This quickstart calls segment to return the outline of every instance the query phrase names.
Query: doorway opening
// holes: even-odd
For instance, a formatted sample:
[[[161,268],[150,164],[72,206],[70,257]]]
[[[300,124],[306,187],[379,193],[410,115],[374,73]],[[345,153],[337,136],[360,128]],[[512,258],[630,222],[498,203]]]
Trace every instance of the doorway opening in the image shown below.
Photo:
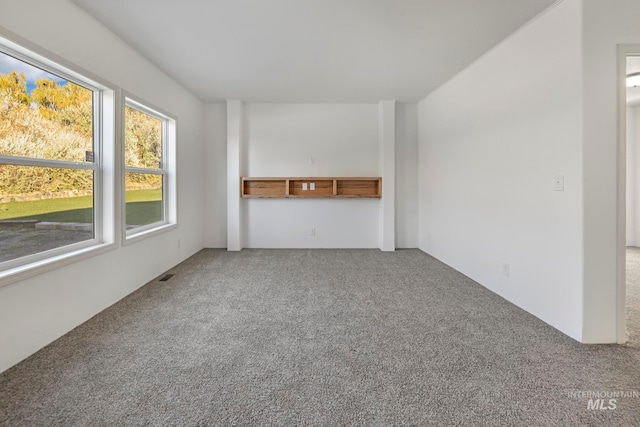
[[[620,100],[619,111],[621,155],[619,167],[624,173],[619,186],[624,205],[620,217],[621,244],[619,248],[618,313],[618,343],[630,342],[640,343],[640,47],[621,47],[620,64]]]

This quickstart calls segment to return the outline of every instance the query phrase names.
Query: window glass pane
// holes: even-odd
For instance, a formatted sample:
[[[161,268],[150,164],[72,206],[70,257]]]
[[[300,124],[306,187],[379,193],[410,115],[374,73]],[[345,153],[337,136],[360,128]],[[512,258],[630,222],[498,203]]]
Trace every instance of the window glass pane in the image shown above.
[[[0,155],[6,155],[70,161],[85,161],[87,157],[86,152],[93,152],[93,92],[88,89],[0,52]]]
[[[161,169],[162,155],[162,128],[163,122],[159,119],[129,106],[125,106],[125,160],[126,166],[142,168]]]
[[[133,228],[165,220],[164,219],[163,210],[163,175],[155,174],[126,173],[125,181],[126,189],[125,197],[126,201],[126,221],[127,229]]]
[[[94,235],[94,226],[93,171],[58,168],[48,168],[28,166],[0,165],[0,245],[2,249],[0,256],[1,262],[92,239]]]

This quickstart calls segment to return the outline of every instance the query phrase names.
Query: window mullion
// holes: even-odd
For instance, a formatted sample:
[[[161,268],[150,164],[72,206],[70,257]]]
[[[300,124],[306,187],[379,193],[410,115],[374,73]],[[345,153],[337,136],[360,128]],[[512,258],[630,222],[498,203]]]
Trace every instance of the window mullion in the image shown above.
[[[98,168],[97,164],[92,162],[74,162],[57,160],[26,157],[14,156],[0,155],[0,164],[23,166],[35,166],[39,167],[62,168],[81,170],[97,170]]]
[[[152,169],[133,167],[125,167],[125,173],[129,173],[154,174],[161,175],[165,174],[165,170],[161,169]]]

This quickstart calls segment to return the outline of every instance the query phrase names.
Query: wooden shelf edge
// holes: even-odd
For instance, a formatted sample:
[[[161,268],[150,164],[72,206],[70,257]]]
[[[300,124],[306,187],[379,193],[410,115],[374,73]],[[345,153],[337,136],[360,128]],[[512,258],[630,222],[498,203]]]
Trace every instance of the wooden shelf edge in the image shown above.
[[[331,199],[372,199],[381,198],[381,196],[375,195],[330,195],[322,196],[324,195],[316,196],[297,195],[277,196],[272,196],[250,195],[242,195],[241,198],[246,199],[286,199],[284,198],[293,199],[320,199],[324,198]]]
[[[283,181],[287,180],[292,181],[308,180],[325,181],[335,180],[342,181],[374,181],[376,180],[380,181],[382,177],[333,177],[318,176],[314,177],[241,177],[241,180],[246,181]]]
[[[247,199],[256,198],[268,199],[285,198],[347,198],[351,199],[358,198],[381,198],[382,182],[382,177],[360,177],[240,177],[240,196]],[[303,194],[300,193],[300,181],[315,182],[318,192],[322,191],[325,194],[313,194],[313,190]],[[368,182],[370,184],[354,184],[358,181]],[[317,183],[323,183],[319,189]],[[327,181],[332,181],[328,188]],[[358,190],[364,190],[359,195]],[[291,194],[294,190],[297,194]]]

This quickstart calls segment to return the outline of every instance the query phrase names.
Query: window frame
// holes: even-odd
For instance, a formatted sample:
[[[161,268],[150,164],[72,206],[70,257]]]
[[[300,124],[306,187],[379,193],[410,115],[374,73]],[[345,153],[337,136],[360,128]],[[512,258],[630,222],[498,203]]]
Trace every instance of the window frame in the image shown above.
[[[0,263],[0,286],[6,285],[115,248],[115,236],[113,232],[114,215],[109,211],[113,211],[113,193],[115,188],[113,184],[114,151],[115,143],[113,130],[115,123],[114,109],[116,96],[116,91],[111,84],[39,47],[8,32],[0,29],[0,51],[18,60],[53,74],[75,84],[92,91],[93,162],[85,162],[4,155],[0,155],[0,165],[60,168],[75,170],[91,170],[93,174],[93,235],[90,239],[5,261]]]
[[[130,93],[123,91],[122,114],[122,147],[120,151],[122,158],[121,188],[122,226],[123,244],[125,245],[178,227],[177,206],[176,160],[177,118],[150,103],[143,100]],[[125,133],[126,125],[126,107],[132,108],[159,120],[162,122],[162,168],[144,168],[127,166],[124,154],[126,149],[126,137]],[[162,176],[162,220],[127,229],[126,216],[126,173],[158,174]]]

